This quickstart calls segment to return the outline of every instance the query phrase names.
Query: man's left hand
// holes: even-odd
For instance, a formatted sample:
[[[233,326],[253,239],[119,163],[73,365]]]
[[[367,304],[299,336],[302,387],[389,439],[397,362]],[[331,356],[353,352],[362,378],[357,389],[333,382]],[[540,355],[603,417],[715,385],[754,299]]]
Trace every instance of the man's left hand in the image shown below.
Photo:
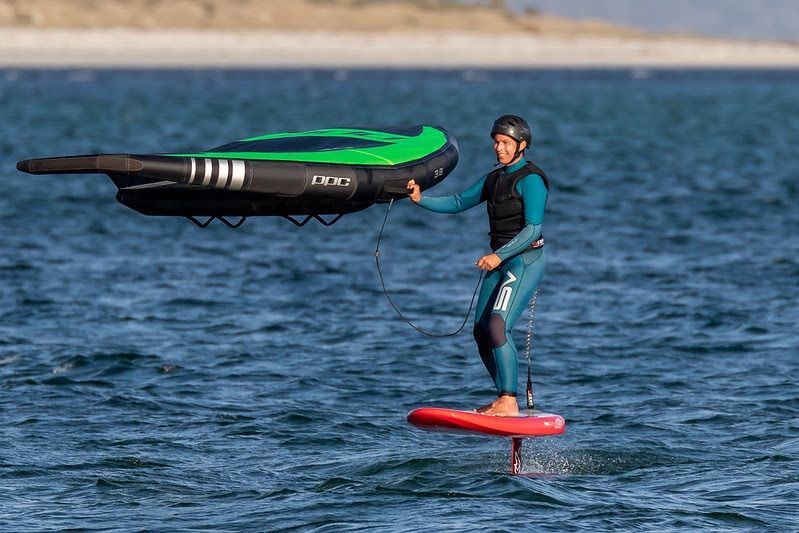
[[[477,267],[483,270],[489,271],[493,270],[499,266],[502,261],[497,254],[493,253],[492,254],[486,255],[480,258],[476,263]]]

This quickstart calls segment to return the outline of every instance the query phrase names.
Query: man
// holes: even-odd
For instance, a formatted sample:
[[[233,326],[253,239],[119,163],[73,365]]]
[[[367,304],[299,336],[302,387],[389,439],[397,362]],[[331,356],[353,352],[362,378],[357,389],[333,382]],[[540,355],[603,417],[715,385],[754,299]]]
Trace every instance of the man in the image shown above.
[[[491,403],[479,408],[478,412],[498,416],[518,416],[519,410],[516,396],[518,375],[518,354],[511,336],[512,327],[519,318],[542,278],[545,266],[544,241],[541,233],[549,186],[545,173],[535,165],[524,158],[524,152],[531,146],[532,136],[529,125],[523,118],[513,115],[503,115],[494,122],[491,132],[496,158],[500,167],[480,178],[476,183],[460,194],[444,197],[422,197],[419,186],[411,179],[407,185],[411,201],[424,208],[438,213],[458,213],[486,201],[489,221],[492,253],[482,256],[475,264],[487,272],[481,287],[477,306],[473,333],[482,361],[495,383],[498,397]]]

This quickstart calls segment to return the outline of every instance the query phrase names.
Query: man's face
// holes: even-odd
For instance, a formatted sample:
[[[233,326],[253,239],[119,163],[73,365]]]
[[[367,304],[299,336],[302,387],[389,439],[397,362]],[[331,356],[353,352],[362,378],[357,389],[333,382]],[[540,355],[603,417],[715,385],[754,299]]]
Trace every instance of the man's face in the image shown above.
[[[494,147],[497,160],[500,164],[507,165],[513,161],[518,148],[517,142],[512,138],[506,135],[497,133],[494,137]],[[524,141],[522,145],[524,147]]]

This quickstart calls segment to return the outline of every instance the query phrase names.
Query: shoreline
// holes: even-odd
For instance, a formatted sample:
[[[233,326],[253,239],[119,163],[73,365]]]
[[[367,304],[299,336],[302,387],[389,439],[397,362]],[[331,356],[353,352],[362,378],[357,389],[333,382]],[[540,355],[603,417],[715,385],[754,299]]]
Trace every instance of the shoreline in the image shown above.
[[[799,68],[799,45],[790,43],[728,40],[672,36],[628,37],[510,34],[497,37],[483,33],[452,32],[434,33],[425,31],[359,32],[140,30],[119,29],[97,30],[71,30],[0,28],[0,68],[376,68],[727,68],[788,69]],[[508,54],[506,50],[520,50],[518,54]]]

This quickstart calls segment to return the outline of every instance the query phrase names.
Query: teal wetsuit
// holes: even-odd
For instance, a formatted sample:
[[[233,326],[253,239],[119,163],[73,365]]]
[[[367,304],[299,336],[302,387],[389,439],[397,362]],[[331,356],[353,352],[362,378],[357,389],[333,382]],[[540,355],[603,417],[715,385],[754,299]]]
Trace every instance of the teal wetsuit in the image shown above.
[[[502,261],[501,266],[487,273],[481,287],[475,316],[474,335],[482,360],[493,380],[499,395],[515,395],[517,390],[518,368],[518,353],[511,336],[512,327],[519,318],[543,276],[545,264],[544,248],[530,249],[531,245],[540,238],[548,192],[543,178],[537,174],[530,173],[516,182],[515,190],[523,205],[524,226],[511,240],[494,251]],[[485,201],[485,182],[490,173],[480,178],[476,183],[460,194],[444,197],[422,197],[418,205],[432,211],[442,213],[457,213],[474,207]],[[515,164],[500,170],[501,174],[511,174],[525,167],[528,162],[523,159]]]

